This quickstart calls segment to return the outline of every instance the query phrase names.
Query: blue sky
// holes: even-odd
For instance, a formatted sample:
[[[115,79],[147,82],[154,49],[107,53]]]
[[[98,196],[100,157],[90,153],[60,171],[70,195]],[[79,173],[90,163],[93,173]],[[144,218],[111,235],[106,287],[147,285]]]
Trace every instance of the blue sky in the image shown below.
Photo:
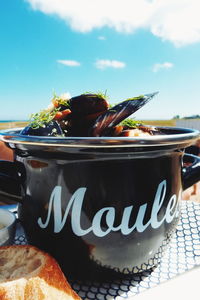
[[[30,114],[46,107],[49,103],[54,90],[58,95],[67,92],[74,96],[87,91],[91,92],[106,91],[111,103],[116,103],[130,97],[159,90],[158,96],[134,115],[138,119],[166,119],[171,118],[175,115],[186,116],[200,113],[200,21],[198,13],[199,4],[198,0],[167,0],[168,5],[163,5],[163,0],[100,0],[59,0],[55,1],[45,0],[0,1],[0,39],[1,43],[0,52],[0,120],[9,119],[28,119]]]

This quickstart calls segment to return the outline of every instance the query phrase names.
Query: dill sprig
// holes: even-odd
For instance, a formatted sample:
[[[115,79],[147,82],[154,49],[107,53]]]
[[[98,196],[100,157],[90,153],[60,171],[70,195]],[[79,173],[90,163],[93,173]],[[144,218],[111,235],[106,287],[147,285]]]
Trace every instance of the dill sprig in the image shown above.
[[[140,95],[132,98],[129,98],[123,101],[139,100],[142,100],[144,97],[144,95]]]
[[[100,98],[102,98],[108,100],[109,98],[109,96],[107,94],[107,90],[104,91],[106,92],[102,92],[100,91],[95,94]]]
[[[30,121],[29,126],[33,129],[37,129],[41,127],[45,127],[46,125],[47,124],[53,120],[56,114],[60,109],[61,108],[55,108],[55,109],[51,111],[43,110],[37,113],[33,114],[31,114],[30,119]]]
[[[89,96],[93,95],[95,97],[96,95],[99,99],[100,98],[108,100],[108,98],[109,98],[107,94],[107,90],[104,91],[106,92],[99,91],[95,93],[93,92],[88,92],[88,91],[83,93],[83,95],[91,95]]]
[[[120,125],[130,127],[137,128],[139,124],[140,126],[142,123],[143,122],[130,118],[123,120],[120,124]]]
[[[70,108],[70,101],[69,100],[71,99],[64,99],[60,96],[56,95],[55,91],[53,94],[52,102],[57,101],[58,105],[63,105],[67,107],[68,108]]]

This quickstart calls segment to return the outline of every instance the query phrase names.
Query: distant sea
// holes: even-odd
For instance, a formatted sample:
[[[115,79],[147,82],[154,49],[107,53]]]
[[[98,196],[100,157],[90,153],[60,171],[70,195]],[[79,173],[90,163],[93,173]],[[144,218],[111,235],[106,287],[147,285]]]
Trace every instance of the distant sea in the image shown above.
[[[27,122],[27,120],[0,120],[0,123],[4,123],[13,122]]]

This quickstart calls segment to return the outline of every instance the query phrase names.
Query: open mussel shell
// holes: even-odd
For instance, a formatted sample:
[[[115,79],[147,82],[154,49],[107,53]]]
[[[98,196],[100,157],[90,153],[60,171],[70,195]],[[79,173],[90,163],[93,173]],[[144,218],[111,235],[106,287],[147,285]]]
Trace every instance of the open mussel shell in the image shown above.
[[[128,99],[118,104],[99,116],[96,120],[91,131],[91,135],[94,136],[100,136],[104,135],[105,130],[107,131],[108,129],[113,127],[115,126],[124,120],[135,112],[142,107],[154,97],[159,92],[155,92],[155,93],[148,94]]]

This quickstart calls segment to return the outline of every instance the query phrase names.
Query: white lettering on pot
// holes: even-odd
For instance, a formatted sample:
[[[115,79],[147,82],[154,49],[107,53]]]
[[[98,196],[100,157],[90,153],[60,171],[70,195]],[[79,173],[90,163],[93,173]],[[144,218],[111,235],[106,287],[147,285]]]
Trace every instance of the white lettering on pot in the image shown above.
[[[84,236],[90,232],[99,237],[105,236],[112,231],[117,231],[121,230],[122,234],[126,235],[130,234],[133,230],[137,230],[139,232],[143,232],[146,228],[150,226],[155,229],[160,227],[164,221],[171,223],[177,213],[177,204],[178,200],[176,194],[172,195],[165,210],[162,219],[158,220],[159,211],[163,208],[163,203],[165,199],[167,184],[165,179],[158,186],[153,203],[150,219],[144,225],[144,220],[148,205],[148,202],[139,207],[136,219],[134,224],[131,228],[129,225],[132,212],[134,208],[134,205],[129,206],[124,208],[121,223],[118,227],[114,226],[115,220],[115,207],[105,207],[99,210],[95,215],[89,228],[85,229],[81,228],[81,219],[82,209],[86,188],[84,187],[79,188],[72,196],[66,208],[64,215],[62,216],[61,200],[62,186],[56,186],[52,192],[49,202],[48,212],[45,223],[42,218],[38,218],[38,224],[42,229],[46,228],[49,224],[52,211],[54,215],[54,233],[58,233],[62,230],[71,211],[70,217],[72,229],[75,235],[80,236]],[[107,227],[103,229],[102,223],[102,219],[104,214]],[[180,192],[178,199],[181,194]]]

